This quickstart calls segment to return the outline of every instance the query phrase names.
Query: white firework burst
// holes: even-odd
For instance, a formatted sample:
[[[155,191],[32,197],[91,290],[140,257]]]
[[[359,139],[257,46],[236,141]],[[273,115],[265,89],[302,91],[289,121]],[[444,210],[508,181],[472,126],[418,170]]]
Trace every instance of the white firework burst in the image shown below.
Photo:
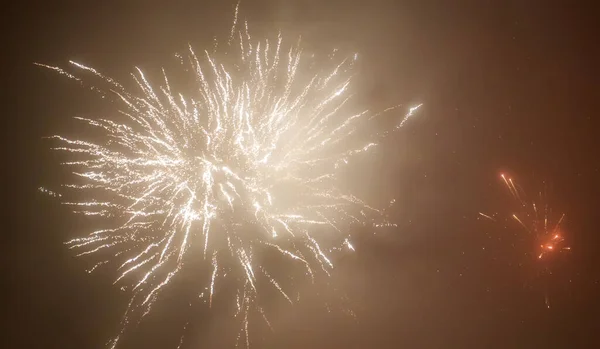
[[[116,96],[123,104],[120,116],[107,119],[76,118],[99,130],[101,135],[95,142],[54,136],[61,144],[57,149],[71,153],[72,159],[64,164],[72,167],[78,181],[66,186],[62,198],[80,214],[104,218],[109,225],[66,243],[83,255],[109,251],[109,260],[118,263],[119,275],[115,283],[136,280],[131,286],[132,298],[124,317],[121,333],[110,343],[114,347],[134,314],[146,315],[159,295],[189,262],[204,261],[212,267],[207,279],[207,303],[212,304],[216,284],[228,274],[239,281],[237,305],[246,345],[248,345],[248,315],[251,309],[265,315],[257,300],[259,289],[272,286],[291,304],[293,298],[269,272],[269,266],[256,262],[258,252],[270,249],[300,266],[311,281],[318,274],[328,275],[333,266],[329,246],[322,246],[324,230],[337,235],[347,249],[353,250],[346,233],[351,223],[365,224],[377,218],[379,223],[385,223],[382,213],[340,187],[339,172],[352,156],[369,150],[390,131],[374,135],[371,141],[358,144],[355,135],[365,135],[365,125],[376,116],[365,111],[352,113],[348,104],[352,65],[357,56],[339,60],[333,54],[328,61],[332,69],[315,68],[314,60],[301,60],[302,50],[299,43],[286,48],[280,34],[275,41],[255,41],[248,33],[247,25],[237,30],[237,11],[227,50],[226,62],[219,62],[217,53],[204,52],[201,60],[190,47],[186,59],[181,55],[185,75],[192,78],[193,86],[179,93],[172,87],[163,69],[163,81],[158,87],[150,83],[139,68],[133,76],[139,90],[130,93],[119,83],[82,64],[70,62],[76,67],[101,79],[109,88],[90,87],[104,96]],[[60,68],[43,65],[80,82],[80,78]],[[399,129],[418,107],[413,107],[396,125]]]

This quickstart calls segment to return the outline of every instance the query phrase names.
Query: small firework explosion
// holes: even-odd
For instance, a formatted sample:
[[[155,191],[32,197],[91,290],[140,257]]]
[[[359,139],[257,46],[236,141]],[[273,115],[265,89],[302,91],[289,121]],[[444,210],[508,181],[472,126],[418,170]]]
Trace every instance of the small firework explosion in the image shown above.
[[[570,249],[570,247],[564,246],[564,239],[561,227],[565,217],[564,213],[556,215],[548,205],[547,193],[540,191],[536,197],[530,200],[523,189],[515,184],[511,178],[507,178],[504,174],[501,174],[501,178],[513,197],[518,201],[521,209],[519,213],[513,213],[512,218],[517,222],[530,234],[535,238],[539,246],[539,250],[536,254],[538,259],[542,259],[547,255],[551,253]]]
[[[500,177],[516,204],[511,213],[506,215],[506,220],[513,222],[525,231],[523,234],[519,233],[517,235],[523,237],[531,249],[526,255],[531,256],[531,260],[540,261],[545,261],[551,256],[564,251],[570,250],[570,246],[566,246],[562,225],[565,219],[565,214],[554,211],[549,205],[548,195],[546,190],[542,190],[532,197],[519,185],[511,178],[502,173]],[[480,217],[497,223],[501,220],[497,214],[488,214],[479,212]],[[552,274],[547,263],[543,263],[540,275],[550,275]],[[544,299],[546,307],[550,307],[548,292],[546,287]]]
[[[542,259],[552,253],[556,253],[570,249],[570,247],[566,246],[561,225],[564,223],[565,214],[556,214],[548,204],[548,199],[545,191],[541,191],[533,198],[528,197],[525,191],[509,177],[502,173],[500,177],[512,196],[518,202],[518,209],[517,213],[511,213],[510,218],[520,225],[535,241],[535,245],[536,251],[535,255],[537,259]],[[497,218],[493,215],[478,212],[480,216],[491,221],[497,222]]]

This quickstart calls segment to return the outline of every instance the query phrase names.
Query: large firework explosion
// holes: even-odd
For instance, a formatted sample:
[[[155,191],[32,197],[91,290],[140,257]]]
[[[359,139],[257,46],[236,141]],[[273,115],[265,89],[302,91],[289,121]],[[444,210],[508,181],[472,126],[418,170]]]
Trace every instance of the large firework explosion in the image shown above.
[[[180,93],[169,81],[164,70],[161,86],[152,85],[139,68],[133,77],[139,89],[131,93],[119,83],[91,68],[75,62],[70,63],[101,83],[88,86],[103,96],[122,102],[120,116],[107,119],[75,118],[101,131],[97,142],[53,136],[61,145],[54,148],[70,154],[70,160],[64,163],[72,168],[77,182],[63,186],[61,194],[42,190],[60,198],[77,213],[99,217],[108,225],[66,243],[84,255],[108,253],[109,257],[95,265],[116,263],[119,274],[115,284],[135,280],[131,287],[132,297],[123,319],[121,331],[110,344],[114,348],[130,322],[147,314],[161,293],[188,264],[200,260],[211,268],[206,280],[207,289],[197,291],[212,305],[216,284],[227,278],[233,278],[239,287],[234,302],[242,326],[238,339],[249,346],[248,315],[255,310],[268,321],[258,299],[260,289],[270,287],[292,304],[295,298],[270,271],[271,265],[257,262],[268,249],[296,264],[312,282],[320,275],[328,276],[334,266],[330,254],[335,239],[347,250],[354,249],[347,237],[350,225],[386,224],[385,214],[340,187],[340,172],[353,157],[372,148],[393,130],[369,134],[367,124],[380,113],[352,112],[348,92],[351,81],[351,69],[356,57],[338,59],[334,53],[324,62],[305,60],[299,44],[285,47],[281,34],[273,41],[256,41],[249,34],[247,24],[238,26],[238,9],[227,45],[219,51],[204,52],[202,59],[190,48],[186,56],[180,55],[184,75],[190,77],[194,86]],[[83,84],[83,79],[60,68],[43,65]],[[419,106],[397,121],[395,129],[400,128]]]

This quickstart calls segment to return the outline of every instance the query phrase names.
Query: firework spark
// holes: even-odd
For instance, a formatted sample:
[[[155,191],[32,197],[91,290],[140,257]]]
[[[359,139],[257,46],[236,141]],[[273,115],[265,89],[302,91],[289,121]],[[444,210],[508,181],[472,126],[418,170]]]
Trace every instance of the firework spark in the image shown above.
[[[116,96],[124,105],[120,118],[104,119],[75,118],[100,130],[99,142],[53,136],[61,145],[54,149],[68,152],[73,158],[64,164],[72,167],[78,182],[64,186],[64,203],[83,215],[102,218],[111,226],[96,230],[87,236],[70,240],[68,245],[86,255],[109,251],[108,261],[119,263],[116,284],[136,279],[130,289],[133,295],[123,319],[121,332],[110,344],[114,348],[135,314],[146,316],[159,296],[189,262],[201,259],[210,265],[206,296],[208,305],[212,305],[218,281],[231,275],[241,275],[236,299],[237,315],[242,324],[239,339],[249,346],[248,317],[250,311],[264,312],[257,300],[260,288],[270,286],[291,304],[294,299],[269,271],[269,265],[260,265],[257,256],[267,248],[301,266],[311,281],[319,274],[329,275],[334,265],[328,249],[323,242],[323,228],[341,236],[345,250],[355,250],[345,234],[350,224],[389,225],[382,212],[340,188],[340,171],[354,156],[372,149],[389,131],[374,134],[367,143],[356,140],[368,136],[364,123],[381,114],[349,112],[351,68],[356,57],[338,60],[333,54],[328,61],[332,69],[310,68],[312,61],[304,62],[299,44],[285,48],[281,34],[273,41],[256,41],[249,36],[247,23],[239,27],[237,8],[234,24],[226,49],[227,58],[236,57],[235,62],[218,62],[216,52],[205,51],[201,60],[190,47],[187,61],[180,55],[185,73],[196,84],[192,94],[176,92],[164,71],[162,86],[152,85],[140,69],[132,75],[140,90],[130,93],[121,84],[91,68],[75,62],[70,63],[105,84],[108,88],[90,87],[105,97]],[[43,65],[81,83],[83,79],[60,68]],[[410,109],[396,125],[400,129],[421,105]],[[103,260],[91,269],[108,262]],[[236,261],[234,268],[227,261]]]

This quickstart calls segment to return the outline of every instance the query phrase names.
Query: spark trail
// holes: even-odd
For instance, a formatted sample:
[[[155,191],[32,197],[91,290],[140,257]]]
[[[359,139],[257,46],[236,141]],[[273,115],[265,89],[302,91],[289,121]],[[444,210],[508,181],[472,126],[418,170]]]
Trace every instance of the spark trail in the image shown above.
[[[116,263],[119,275],[114,283],[125,285],[131,281],[132,298],[123,317],[121,331],[109,344],[114,348],[130,323],[148,314],[160,295],[190,262],[202,261],[210,266],[206,295],[209,307],[213,304],[217,284],[226,277],[234,277],[238,283],[236,317],[241,319],[240,341],[249,346],[248,317],[251,311],[264,312],[257,300],[261,288],[272,287],[290,304],[293,298],[269,271],[270,266],[257,263],[261,251],[271,250],[296,264],[311,281],[318,275],[329,275],[334,266],[324,236],[340,236],[346,249],[353,250],[346,233],[351,224],[386,225],[385,214],[339,186],[341,169],[354,157],[370,150],[391,131],[368,134],[369,121],[378,115],[366,111],[352,112],[350,105],[351,68],[356,57],[339,59],[334,55],[316,69],[304,61],[300,44],[285,46],[281,34],[274,40],[255,41],[249,34],[247,23],[238,26],[238,9],[228,43],[225,47],[227,61],[220,62],[217,50],[198,56],[190,46],[186,60],[182,58],[183,75],[189,78],[194,87],[176,90],[163,69],[162,84],[155,86],[139,68],[133,76],[138,91],[131,92],[114,80],[85,65],[70,62],[75,68],[99,81],[103,86],[84,84],[84,79],[64,69],[40,64],[121,103],[120,116],[108,119],[75,118],[99,131],[96,142],[53,135],[60,144],[55,149],[69,153],[71,159],[63,164],[72,167],[76,182],[63,186],[62,200],[77,213],[101,220],[109,225],[66,243],[81,255],[100,254],[109,256],[94,266]],[[393,129],[401,128],[421,105],[410,109]]]

